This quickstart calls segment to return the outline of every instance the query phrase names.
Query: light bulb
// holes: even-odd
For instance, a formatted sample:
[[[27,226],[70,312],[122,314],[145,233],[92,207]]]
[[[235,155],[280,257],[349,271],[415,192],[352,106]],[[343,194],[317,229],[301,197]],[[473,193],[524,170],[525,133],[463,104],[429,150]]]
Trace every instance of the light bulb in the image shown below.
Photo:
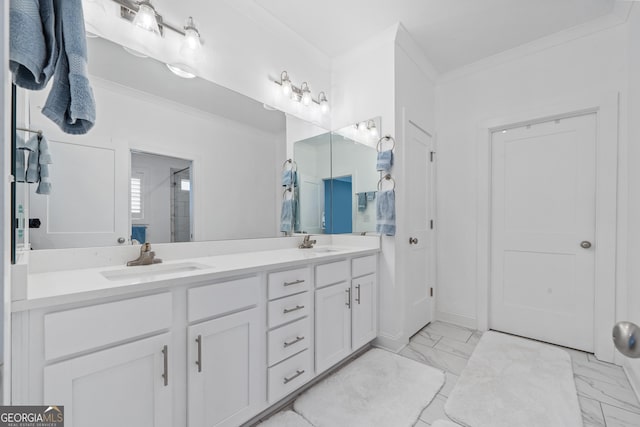
[[[329,105],[328,101],[324,92],[320,92],[318,96],[318,103],[319,103],[322,114],[325,114],[329,112]]]
[[[143,1],[139,6],[139,9],[136,14],[134,18],[133,23],[137,26],[147,31],[154,32],[152,33],[160,34],[158,23],[156,17],[156,12],[151,3],[147,1]]]
[[[367,130],[367,126],[366,122],[359,122],[357,126],[358,131],[363,132]]]
[[[292,95],[292,84],[290,80],[286,71],[281,72],[281,82],[282,91],[285,97],[291,97]]]
[[[200,34],[195,25],[192,17],[189,17],[186,26],[184,27],[185,33],[183,42],[180,50],[182,55],[186,56],[190,56],[195,54],[201,47],[201,43]]]
[[[372,137],[378,137],[379,133],[378,132],[377,126],[376,128],[375,124],[371,124],[373,125],[369,128],[370,133]]]
[[[308,106],[312,103],[312,98],[310,90],[307,83],[303,82],[301,86],[302,96],[301,98],[303,105]]]

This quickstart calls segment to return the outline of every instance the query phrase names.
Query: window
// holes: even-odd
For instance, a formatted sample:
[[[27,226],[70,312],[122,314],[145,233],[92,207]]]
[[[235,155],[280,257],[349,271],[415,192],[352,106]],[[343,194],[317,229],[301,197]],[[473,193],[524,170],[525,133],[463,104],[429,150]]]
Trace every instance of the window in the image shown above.
[[[143,173],[132,173],[130,185],[130,210],[132,219],[144,219],[143,202],[142,194],[143,182]]]
[[[190,191],[190,180],[188,179],[181,179],[181,190],[184,191]]]

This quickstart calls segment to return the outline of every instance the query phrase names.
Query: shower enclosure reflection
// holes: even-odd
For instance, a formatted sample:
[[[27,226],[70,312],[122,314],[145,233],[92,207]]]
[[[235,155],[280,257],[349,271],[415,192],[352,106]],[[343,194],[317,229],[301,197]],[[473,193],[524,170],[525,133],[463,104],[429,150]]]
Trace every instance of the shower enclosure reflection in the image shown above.
[[[156,243],[185,242],[191,241],[191,213],[192,161],[150,153],[132,151],[131,158],[130,206],[131,224],[131,241],[135,244],[150,242]]]

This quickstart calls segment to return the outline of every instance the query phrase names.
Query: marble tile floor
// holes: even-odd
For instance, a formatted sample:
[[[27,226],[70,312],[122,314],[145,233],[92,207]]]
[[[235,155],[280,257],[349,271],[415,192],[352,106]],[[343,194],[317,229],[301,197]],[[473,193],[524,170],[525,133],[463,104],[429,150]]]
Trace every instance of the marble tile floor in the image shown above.
[[[599,361],[593,355],[579,351],[563,348],[568,351],[572,359],[575,381],[585,427],[640,427],[640,405],[622,369],[618,366]],[[482,335],[481,332],[442,322],[435,321],[417,333],[399,353],[404,356],[446,371],[446,382],[442,389],[427,408],[425,408],[415,426],[420,427],[429,426],[438,419],[448,419],[444,411],[444,403]]]

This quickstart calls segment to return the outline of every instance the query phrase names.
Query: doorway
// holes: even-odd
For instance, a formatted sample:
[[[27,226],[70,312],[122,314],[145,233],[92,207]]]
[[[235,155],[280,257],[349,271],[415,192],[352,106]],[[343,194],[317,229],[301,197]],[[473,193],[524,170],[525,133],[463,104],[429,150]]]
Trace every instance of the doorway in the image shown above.
[[[491,136],[491,203],[490,328],[594,353],[595,291],[596,169],[597,113],[591,113],[495,131]]]

